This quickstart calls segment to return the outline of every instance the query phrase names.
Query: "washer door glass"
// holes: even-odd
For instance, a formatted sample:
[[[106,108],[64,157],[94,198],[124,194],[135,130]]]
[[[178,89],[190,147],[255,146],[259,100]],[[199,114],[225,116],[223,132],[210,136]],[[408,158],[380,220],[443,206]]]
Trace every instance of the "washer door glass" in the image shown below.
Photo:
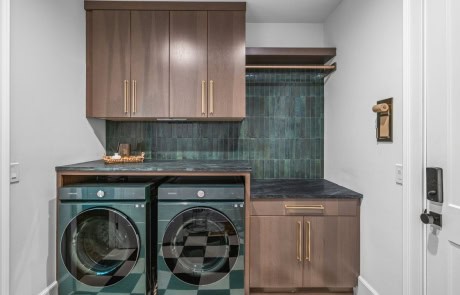
[[[100,287],[112,285],[118,282],[129,274],[137,261],[140,249],[139,238],[134,226],[125,215],[115,210],[107,208],[97,208],[84,211],[75,217],[68,225],[63,235],[61,242],[61,248],[62,258],[67,269],[76,279],[83,283],[91,286]]]
[[[182,281],[194,285],[204,285],[211,284],[218,281],[227,275],[231,270],[235,264],[239,253],[239,239],[237,231],[229,219],[223,214],[211,208],[199,207],[195,207],[184,211],[178,214],[168,225],[163,239],[162,246],[163,255],[166,263],[171,272]]]

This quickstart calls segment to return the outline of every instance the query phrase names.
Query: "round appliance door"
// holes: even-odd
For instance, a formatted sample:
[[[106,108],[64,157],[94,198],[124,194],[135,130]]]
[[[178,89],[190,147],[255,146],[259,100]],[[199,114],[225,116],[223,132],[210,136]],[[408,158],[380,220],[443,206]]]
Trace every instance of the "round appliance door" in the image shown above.
[[[72,276],[81,282],[88,285],[98,287],[109,286],[114,284],[121,280],[129,274],[136,263],[140,252],[140,240],[134,224],[122,213],[113,209],[107,208],[95,208],[84,211],[78,215],[69,223],[64,232],[61,242],[61,251],[63,261],[67,269]]]
[[[239,252],[239,239],[237,231],[233,224],[225,215],[218,211],[207,207],[196,207],[184,211],[175,216],[173,220],[168,224],[162,243],[162,249],[165,262],[169,269],[176,277],[185,282],[194,285],[205,285],[214,283],[225,277],[232,269],[236,262]]]

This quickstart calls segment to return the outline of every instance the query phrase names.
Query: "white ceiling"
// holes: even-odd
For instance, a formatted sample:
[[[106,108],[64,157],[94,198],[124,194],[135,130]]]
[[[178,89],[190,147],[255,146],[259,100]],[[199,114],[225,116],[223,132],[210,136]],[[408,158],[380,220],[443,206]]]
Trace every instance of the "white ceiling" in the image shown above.
[[[342,0],[247,0],[247,22],[252,23],[323,23],[334,10],[338,6]]]
[[[338,6],[342,0],[246,0],[247,4],[247,22],[252,23],[322,23],[334,10]],[[195,1],[226,2],[239,1],[243,2],[245,0],[168,0],[171,1],[181,1],[190,2]],[[142,1],[153,1],[151,0],[139,0]],[[130,1],[140,1],[138,0],[127,0]],[[119,2],[124,0],[115,0]],[[101,2],[105,0],[97,0]]]

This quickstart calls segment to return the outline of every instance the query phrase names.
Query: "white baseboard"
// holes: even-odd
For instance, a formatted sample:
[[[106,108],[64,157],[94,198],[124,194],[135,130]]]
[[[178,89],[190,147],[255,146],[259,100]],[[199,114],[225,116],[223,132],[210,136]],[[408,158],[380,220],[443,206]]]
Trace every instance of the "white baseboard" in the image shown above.
[[[380,294],[361,276],[359,276],[358,279],[358,285],[354,290],[354,294],[357,295],[378,295]]]
[[[53,295],[57,294],[57,285],[58,285],[57,281],[55,281],[38,294],[39,295]]]

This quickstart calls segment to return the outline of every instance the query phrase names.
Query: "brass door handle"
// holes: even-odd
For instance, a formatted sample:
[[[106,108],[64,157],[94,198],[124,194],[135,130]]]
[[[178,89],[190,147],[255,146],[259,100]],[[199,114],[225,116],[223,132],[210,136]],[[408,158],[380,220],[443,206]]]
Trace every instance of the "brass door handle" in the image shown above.
[[[202,103],[201,101],[202,105],[202,110],[201,114],[202,116],[206,115],[205,105],[206,87],[206,81],[204,80],[202,80],[201,84],[202,90],[201,88],[202,92]]]
[[[128,112],[128,88],[129,82],[128,80],[124,80],[123,82],[124,86],[124,113],[127,114]]]
[[[323,210],[325,209],[323,205],[319,205],[301,206],[297,206],[285,205],[285,209],[290,209],[299,210],[303,209],[314,210]]]
[[[298,221],[297,224],[297,246],[296,250],[297,258],[298,261],[302,261],[302,225],[301,221]]]
[[[213,88],[214,88],[213,84],[214,86],[214,81],[212,80],[210,80],[210,110],[209,114],[212,116],[214,112],[214,93]]]
[[[133,113],[134,115],[137,111],[137,82],[136,80],[132,80],[132,90],[131,88],[132,94],[132,105]]]
[[[305,222],[305,227],[306,231],[305,236],[306,242],[305,240],[306,250],[305,260],[310,262],[311,260],[311,223],[312,222],[309,221]]]

